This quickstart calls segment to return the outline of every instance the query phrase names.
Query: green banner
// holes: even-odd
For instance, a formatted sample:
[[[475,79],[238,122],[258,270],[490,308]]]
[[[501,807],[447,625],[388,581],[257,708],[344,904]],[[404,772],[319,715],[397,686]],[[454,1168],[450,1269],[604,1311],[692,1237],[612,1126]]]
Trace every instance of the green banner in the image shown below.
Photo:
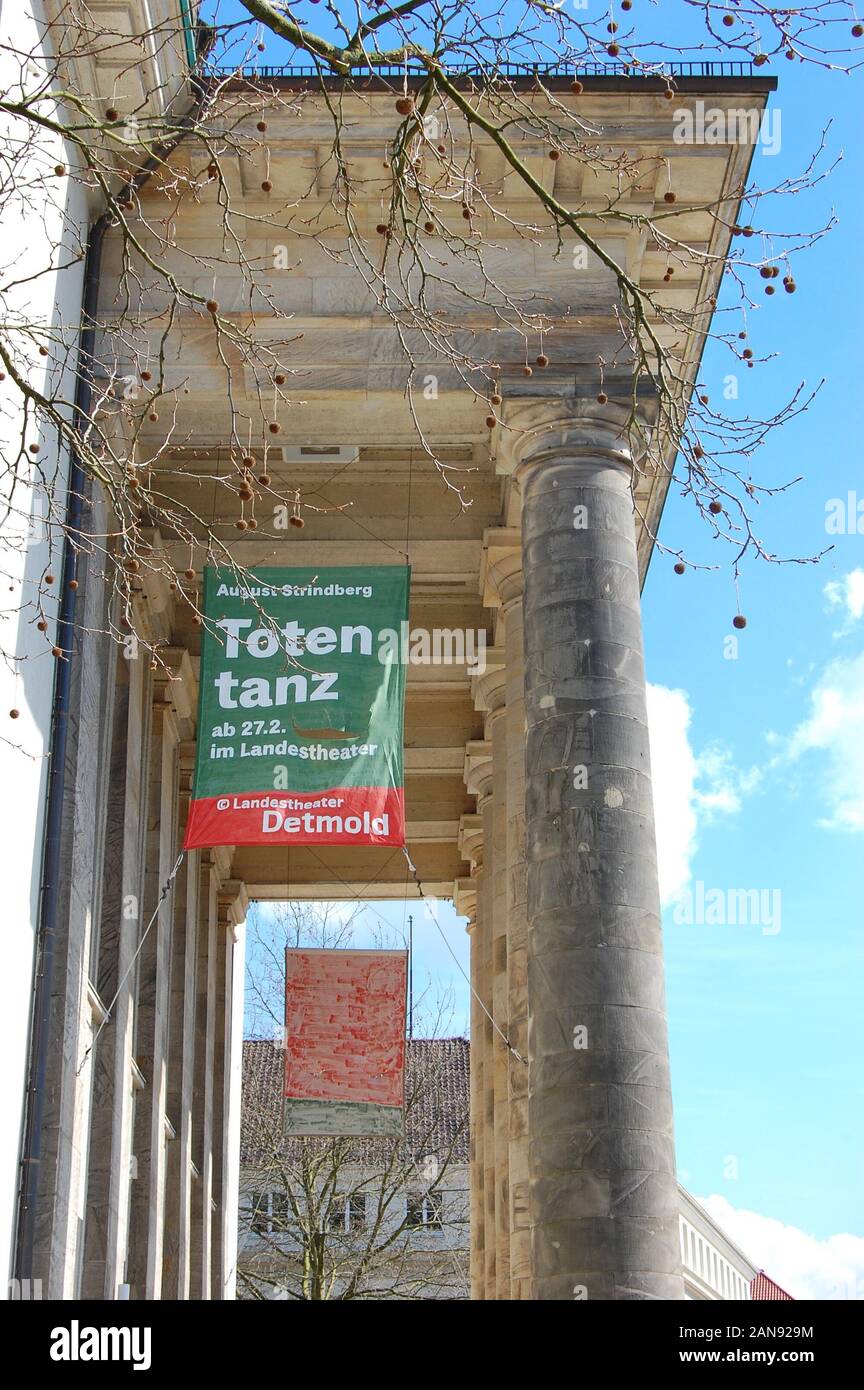
[[[195,777],[185,840],[185,848],[248,844],[361,844],[404,845],[403,728],[405,677],[400,638],[408,613],[409,569],[403,566],[320,568],[267,567],[247,572],[242,582],[231,570],[208,568],[204,572],[202,653]]]

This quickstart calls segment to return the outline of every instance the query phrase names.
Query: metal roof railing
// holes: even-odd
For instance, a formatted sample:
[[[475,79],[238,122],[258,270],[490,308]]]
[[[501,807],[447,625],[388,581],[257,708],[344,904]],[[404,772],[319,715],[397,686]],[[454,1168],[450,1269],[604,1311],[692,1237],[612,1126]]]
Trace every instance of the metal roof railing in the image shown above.
[[[485,67],[469,64],[446,65],[448,76],[469,78],[485,83],[501,78],[505,80],[536,77],[573,80],[589,77],[639,79],[714,78],[747,78],[753,76],[753,65],[750,61],[720,61],[682,62],[660,65],[588,62],[574,67],[551,63],[498,63]],[[250,81],[323,78],[339,80],[362,81],[372,78],[402,80],[407,76],[419,78],[425,75],[426,69],[420,64],[385,64],[352,68],[350,78],[343,79],[323,63],[282,65],[262,64],[236,68],[217,66],[208,69],[212,76],[221,79],[234,77]]]

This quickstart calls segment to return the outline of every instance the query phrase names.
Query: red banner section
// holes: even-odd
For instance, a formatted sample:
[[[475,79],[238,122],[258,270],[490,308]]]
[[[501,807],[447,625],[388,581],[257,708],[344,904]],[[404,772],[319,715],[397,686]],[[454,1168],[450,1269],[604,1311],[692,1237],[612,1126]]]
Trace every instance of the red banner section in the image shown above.
[[[403,951],[287,949],[286,953],[285,1126],[288,1133],[339,1134],[399,1133],[404,1099],[405,1029],[407,953]]]
[[[265,791],[247,791],[200,799],[191,802],[184,847],[190,849],[226,845],[280,845],[371,844],[402,846],[405,842],[404,793],[401,788],[362,787],[336,789],[312,793]]]

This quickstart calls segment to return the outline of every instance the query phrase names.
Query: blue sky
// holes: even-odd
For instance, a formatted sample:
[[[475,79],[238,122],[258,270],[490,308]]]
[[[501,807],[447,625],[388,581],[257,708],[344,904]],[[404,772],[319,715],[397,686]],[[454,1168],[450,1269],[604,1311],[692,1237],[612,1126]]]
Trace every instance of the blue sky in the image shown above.
[[[644,593],[647,662],[659,729],[654,752],[661,849],[678,887],[779,890],[783,897],[781,930],[769,933],[757,926],[682,926],[671,902],[665,912],[667,982],[680,1176],[690,1189],[824,1240],[844,1232],[864,1237],[864,1082],[862,1078],[862,854],[864,831],[864,534],[826,535],[826,505],[853,490],[864,501],[862,458],[862,168],[859,80],[779,62],[782,148],[774,158],[758,154],[753,174],[762,184],[801,172],[829,120],[828,154],[845,156],[831,178],[813,190],[772,204],[758,219],[776,231],[821,225],[836,207],[840,223],[828,237],[794,260],[797,294],[778,294],[750,318],[750,347],[778,356],[742,374],[740,408],[764,415],[801,381],[827,383],[808,413],[772,435],[758,458],[758,477],[778,481],[804,474],[802,484],[760,507],[761,528],[770,549],[789,556],[812,555],[833,542],[835,548],[818,566],[746,564],[741,574],[740,603],[749,620],[735,661],[723,656],[737,602],[727,563],[688,504],[672,489],[660,533],[663,541],[721,570],[676,577],[669,557],[655,555]],[[465,1026],[468,992],[435,927],[415,904],[416,974],[455,992],[454,1032]],[[467,938],[451,907],[438,905],[439,925],[467,970]],[[354,941],[362,945],[379,914],[401,930],[404,906],[374,904],[361,919]],[[701,379],[717,395],[728,358],[708,349]],[[863,1243],[849,1256],[864,1274]]]

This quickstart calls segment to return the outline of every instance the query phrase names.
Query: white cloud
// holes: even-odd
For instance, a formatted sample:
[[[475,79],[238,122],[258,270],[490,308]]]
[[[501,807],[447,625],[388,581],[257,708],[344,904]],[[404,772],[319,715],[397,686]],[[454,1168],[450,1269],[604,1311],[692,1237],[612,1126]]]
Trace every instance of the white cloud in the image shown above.
[[[730,751],[716,744],[710,744],[697,755],[692,746],[689,731],[692,713],[687,692],[648,683],[648,711],[661,899],[664,906],[674,903],[688,886],[691,876],[691,862],[698,846],[699,829],[717,816],[735,814],[740,808],[742,795],[754,788],[760,775],[757,769],[743,775],[735,768]]]
[[[845,630],[864,615],[864,568],[856,568],[837,581],[831,581],[823,588],[830,607],[844,609]]]
[[[714,1195],[696,1199],[748,1258],[796,1299],[864,1299],[864,1237],[839,1233],[821,1241],[798,1228],[748,1210],[734,1208],[725,1197]]]
[[[812,781],[819,800],[828,804],[829,812],[819,823],[827,828],[864,832],[864,652],[857,657],[833,661],[822,673],[810,695],[810,713],[787,740],[783,757],[793,762],[814,751],[820,751],[825,755],[821,771],[813,773]]]

